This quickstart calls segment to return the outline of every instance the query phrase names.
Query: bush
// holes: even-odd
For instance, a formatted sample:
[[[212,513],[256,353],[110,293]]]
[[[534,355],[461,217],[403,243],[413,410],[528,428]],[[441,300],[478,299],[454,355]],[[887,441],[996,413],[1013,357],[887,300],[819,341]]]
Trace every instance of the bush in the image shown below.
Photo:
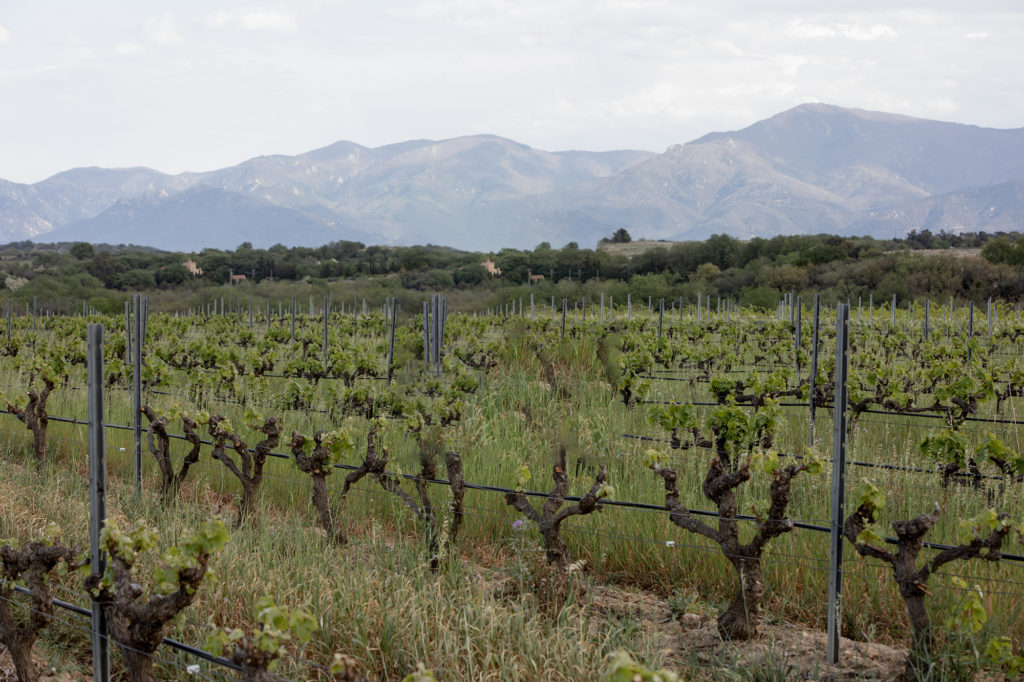
[[[113,279],[113,287],[122,290],[137,290],[152,289],[156,287],[156,280],[153,274],[147,271],[135,269],[116,275]]]
[[[446,270],[428,270],[424,271],[406,271],[401,274],[400,280],[403,287],[408,289],[423,290],[441,290],[453,288],[455,283],[450,272]]]

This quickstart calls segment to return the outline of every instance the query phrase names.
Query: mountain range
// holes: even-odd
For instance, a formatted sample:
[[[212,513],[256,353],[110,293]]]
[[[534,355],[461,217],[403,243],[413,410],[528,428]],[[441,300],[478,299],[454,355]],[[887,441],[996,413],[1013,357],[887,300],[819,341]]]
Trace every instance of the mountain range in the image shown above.
[[[233,248],[245,240],[260,248],[276,244],[312,246],[336,240],[355,240],[370,244],[439,244],[486,251],[504,247],[531,248],[543,240],[557,246],[573,240],[587,246],[623,226],[635,237],[675,240],[702,239],[719,232],[742,238],[805,233],[864,234],[891,238],[913,229],[1002,231],[1024,228],[1024,129],[999,130],[819,104],[804,104],[738,131],[712,133],[659,154],[635,150],[546,152],[491,134],[442,140],[416,140],[374,148],[343,141],[296,156],[262,156],[216,171],[170,175],[145,168],[116,169],[76,168],[31,185],[0,181],[0,240],[73,241],[138,244],[178,250]]]

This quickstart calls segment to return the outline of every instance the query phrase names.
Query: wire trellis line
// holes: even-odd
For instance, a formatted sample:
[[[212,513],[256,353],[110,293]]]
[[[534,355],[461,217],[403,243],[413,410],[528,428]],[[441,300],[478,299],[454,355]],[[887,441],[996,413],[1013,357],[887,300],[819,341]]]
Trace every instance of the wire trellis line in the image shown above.
[[[895,464],[866,462],[855,460],[847,460],[845,464],[852,466],[918,473],[940,474],[942,472],[938,468],[932,469]],[[950,477],[969,479],[986,479],[1004,481],[1013,480],[994,475],[976,475],[964,472],[951,473]],[[671,443],[671,439],[637,434],[622,433],[620,437],[651,442],[662,442]],[[778,457],[804,459],[803,455],[779,452]],[[713,451],[724,454],[710,446],[694,445],[698,449]],[[820,460],[825,463],[832,463],[831,457]]]
[[[165,637],[161,639],[161,644],[223,667],[238,671],[242,670],[241,666],[225,658],[215,656],[211,653],[197,647],[169,638]],[[92,618],[92,613],[91,609],[55,598],[51,601],[55,606],[78,615]],[[31,596],[31,592],[25,587],[17,585],[13,588],[18,593]],[[109,637],[110,641],[120,647],[127,646]],[[33,607],[23,604],[17,604],[25,608],[36,612]],[[71,622],[63,621],[67,624],[75,627]]]
[[[506,487],[475,483],[465,482],[464,487],[468,489],[506,494],[513,493],[522,493],[528,497],[549,498],[551,493],[540,491],[518,490]],[[602,500],[600,505],[615,508],[653,510],[670,513],[665,506],[639,502],[615,500]],[[412,481],[421,481],[432,484],[450,486],[450,481],[442,478],[424,479],[412,474],[394,473],[393,476]],[[830,526],[794,521],[794,527],[817,532],[832,533]],[[687,509],[688,513],[698,516],[720,518],[719,512],[697,509]],[[953,545],[925,542],[921,546],[940,551],[953,548]],[[1024,562],[1024,555],[1003,553],[1000,560]],[[354,471],[361,467],[336,462],[333,467],[343,470]],[[739,521],[756,522],[757,518],[750,515],[735,515],[734,519]],[[268,456],[281,459],[291,459],[291,455],[269,451]],[[668,440],[631,434],[622,435],[649,440]],[[579,502],[582,498],[578,496],[564,496],[564,500],[570,502]],[[133,430],[133,427],[118,425],[104,425],[123,430]],[[88,424],[84,420],[63,419],[69,423]],[[890,544],[897,544],[897,538],[886,536],[885,541]],[[871,466],[896,468],[896,465],[877,465],[870,463],[864,463]],[[184,435],[168,434],[172,438],[187,440]],[[212,441],[200,439],[202,444],[213,445]],[[800,455],[779,455],[802,458]],[[0,410],[1,413],[14,414],[6,410]],[[256,451],[250,447],[250,452]]]

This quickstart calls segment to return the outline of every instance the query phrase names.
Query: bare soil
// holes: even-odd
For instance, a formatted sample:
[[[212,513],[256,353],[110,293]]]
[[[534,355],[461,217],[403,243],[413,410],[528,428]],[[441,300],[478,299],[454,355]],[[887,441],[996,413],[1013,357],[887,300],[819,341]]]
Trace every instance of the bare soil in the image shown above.
[[[663,645],[662,651],[668,668],[690,673],[685,678],[714,680],[733,677],[737,668],[778,670],[788,680],[900,680],[907,655],[907,649],[873,643],[857,642],[842,637],[840,645],[840,665],[834,666],[826,664],[826,633],[787,623],[766,625],[764,635],[756,640],[741,642],[722,640],[717,630],[715,616],[709,613],[673,614],[667,602],[654,595],[639,591],[604,587],[592,589],[592,608],[609,618],[634,618],[643,626],[656,631]]]
[[[34,655],[36,670],[40,672],[40,682],[75,682],[79,680],[91,680],[92,676],[77,675],[67,672],[59,672],[40,657]],[[6,649],[0,646],[0,682],[18,682],[12,659]]]

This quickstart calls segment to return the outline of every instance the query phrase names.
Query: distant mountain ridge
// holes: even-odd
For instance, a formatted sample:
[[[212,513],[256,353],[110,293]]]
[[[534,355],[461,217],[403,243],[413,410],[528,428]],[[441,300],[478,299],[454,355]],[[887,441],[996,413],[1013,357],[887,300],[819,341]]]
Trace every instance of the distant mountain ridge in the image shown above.
[[[627,225],[632,234],[664,239],[703,239],[717,232],[742,238],[820,232],[891,237],[914,229],[1003,231],[1009,225],[1024,229],[1024,209],[1012,187],[1024,178],[1024,129],[998,130],[818,104],[802,105],[738,131],[706,135],[690,143],[673,146],[663,154],[589,186],[576,188],[562,196],[533,197],[532,215],[548,215],[538,232],[607,234],[617,226]]]
[[[531,248],[540,242],[590,244],[624,226],[636,237],[700,240],[716,232],[741,237],[820,232],[893,236],[913,229],[994,231],[1024,228],[1024,129],[998,130],[818,104],[804,104],[738,131],[712,133],[664,151],[547,152],[489,134],[440,141],[414,140],[371,149],[345,140],[296,156],[262,156],[213,172],[167,175],[148,169],[77,168],[28,186],[0,180],[0,239],[75,240],[198,249],[209,246],[228,248],[248,240],[256,246],[317,244],[342,239],[389,244],[433,243],[486,251],[507,246]]]

